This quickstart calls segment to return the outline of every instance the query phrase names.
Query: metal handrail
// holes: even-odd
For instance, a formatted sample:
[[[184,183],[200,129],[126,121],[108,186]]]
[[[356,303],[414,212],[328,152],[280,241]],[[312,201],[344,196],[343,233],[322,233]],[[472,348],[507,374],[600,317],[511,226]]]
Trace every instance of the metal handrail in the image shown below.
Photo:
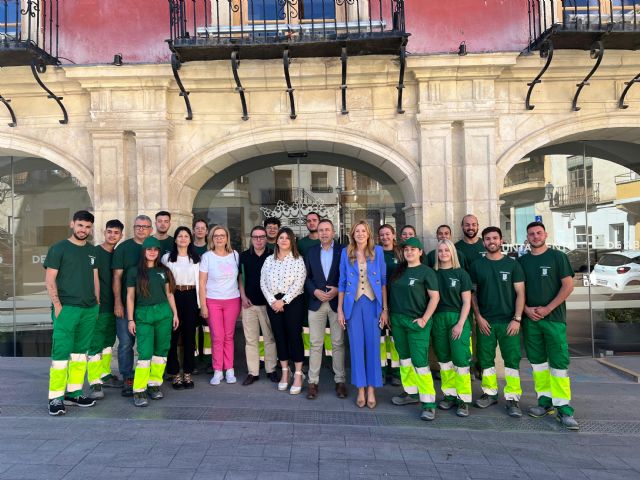
[[[0,49],[10,49],[26,45],[37,47],[49,55],[55,58],[59,57],[59,9],[58,0],[0,0]]]

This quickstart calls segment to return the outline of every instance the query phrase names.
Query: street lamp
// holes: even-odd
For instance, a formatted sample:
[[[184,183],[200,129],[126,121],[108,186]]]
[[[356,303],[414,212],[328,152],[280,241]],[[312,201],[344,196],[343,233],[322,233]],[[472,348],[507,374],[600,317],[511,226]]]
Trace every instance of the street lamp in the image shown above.
[[[545,197],[546,199],[549,203],[551,205],[553,197],[554,187],[554,185],[549,182],[545,185]]]

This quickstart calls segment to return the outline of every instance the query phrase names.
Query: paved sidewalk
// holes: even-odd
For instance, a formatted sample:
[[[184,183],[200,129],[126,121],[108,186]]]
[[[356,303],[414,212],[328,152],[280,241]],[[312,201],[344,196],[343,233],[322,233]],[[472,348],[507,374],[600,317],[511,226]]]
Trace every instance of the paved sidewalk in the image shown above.
[[[389,399],[401,389],[387,385],[378,392],[378,407],[374,410],[356,408],[354,390],[346,401],[335,398],[329,369],[322,370],[319,399],[312,401],[280,392],[263,376],[260,381],[248,387],[223,384],[215,387],[208,385],[208,376],[197,376],[194,391],[175,391],[164,385],[165,398],[142,409],[134,408],[131,399],[122,398],[117,390],[105,389],[107,397],[92,409],[69,407],[66,417],[50,418],[45,411],[49,359],[37,358],[0,358],[0,479],[104,479],[119,478],[180,479],[375,479],[379,478],[532,479],[640,479],[640,385],[592,359],[575,359],[571,366],[576,413],[583,429],[578,433],[564,431],[554,419],[508,418],[501,404],[483,411],[471,407],[471,417],[459,420],[452,412],[438,411],[435,422],[420,422],[418,408],[393,406]],[[523,408],[535,402],[528,366],[523,360]],[[238,365],[238,380],[242,382],[244,370]],[[474,382],[474,395],[479,393],[479,382]]]

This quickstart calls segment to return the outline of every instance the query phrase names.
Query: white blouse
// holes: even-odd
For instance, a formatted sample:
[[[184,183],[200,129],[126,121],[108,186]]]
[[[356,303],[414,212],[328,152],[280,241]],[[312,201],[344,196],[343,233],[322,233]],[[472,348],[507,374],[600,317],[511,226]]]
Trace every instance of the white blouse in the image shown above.
[[[303,293],[305,280],[307,274],[303,258],[300,255],[296,260],[290,252],[283,260],[279,260],[273,255],[269,255],[265,261],[261,271],[260,282],[261,289],[269,305],[276,301],[275,295],[280,294],[284,294],[283,300],[287,303],[289,303],[298,296]]]
[[[172,273],[175,279],[176,285],[195,285],[196,289],[196,294],[198,306],[200,306],[199,289],[199,263],[194,264],[188,256],[177,256],[176,262],[169,262],[169,253],[165,253],[161,259],[161,261]]]

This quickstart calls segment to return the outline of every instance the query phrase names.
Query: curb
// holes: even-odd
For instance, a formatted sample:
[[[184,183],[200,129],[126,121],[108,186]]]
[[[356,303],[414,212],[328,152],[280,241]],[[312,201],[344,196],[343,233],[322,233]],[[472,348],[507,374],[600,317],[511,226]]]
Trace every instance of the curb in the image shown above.
[[[595,358],[599,363],[608,367],[614,370],[637,383],[640,383],[640,372],[634,371],[616,364],[606,359],[602,358]]]

